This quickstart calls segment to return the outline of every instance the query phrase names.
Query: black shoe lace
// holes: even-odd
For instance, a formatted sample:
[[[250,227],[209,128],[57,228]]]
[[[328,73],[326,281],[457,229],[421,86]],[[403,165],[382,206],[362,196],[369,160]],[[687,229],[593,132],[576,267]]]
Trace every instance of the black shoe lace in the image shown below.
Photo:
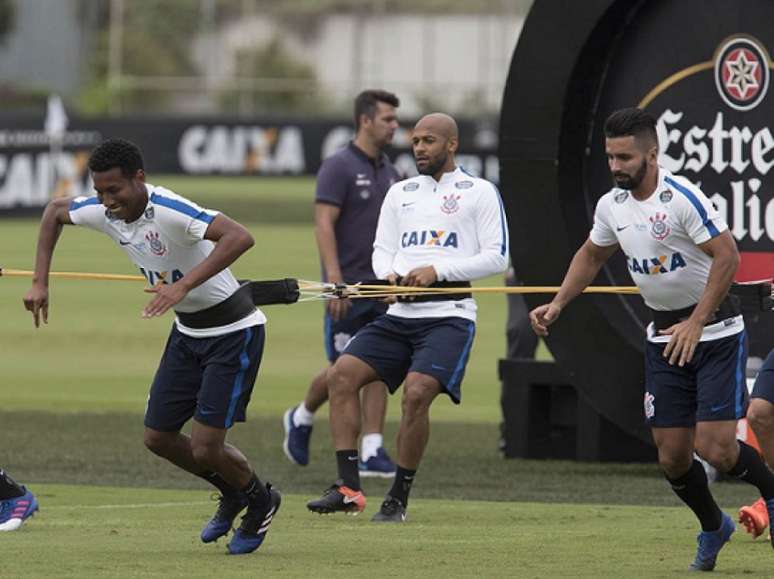
[[[217,500],[219,503],[217,510],[214,516],[215,519],[233,519],[239,511],[243,508],[244,504],[238,497],[229,497],[222,495],[213,495],[213,500]]]

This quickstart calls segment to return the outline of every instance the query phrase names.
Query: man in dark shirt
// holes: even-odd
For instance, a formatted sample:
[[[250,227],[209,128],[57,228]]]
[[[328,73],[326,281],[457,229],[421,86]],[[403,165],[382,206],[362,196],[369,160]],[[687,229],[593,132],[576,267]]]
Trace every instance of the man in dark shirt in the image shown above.
[[[399,101],[395,94],[380,90],[367,90],[356,96],[354,110],[356,134],[353,142],[324,161],[318,173],[315,210],[316,237],[321,260],[323,281],[352,283],[374,278],[371,262],[374,238],[381,205],[387,191],[400,177],[383,150],[392,140],[398,125],[396,113]],[[382,433],[387,402],[387,390],[383,382],[375,382],[364,388],[362,398],[363,431],[359,469],[362,476],[393,477],[396,467],[384,450]],[[386,310],[386,305],[374,300],[331,300],[327,302],[324,320],[324,337],[328,360],[332,364],[355,333]],[[304,401],[286,412],[283,421],[286,434],[283,447],[288,459],[301,466],[309,462],[309,445],[314,413],[328,398],[327,371],[325,367],[312,381]]]

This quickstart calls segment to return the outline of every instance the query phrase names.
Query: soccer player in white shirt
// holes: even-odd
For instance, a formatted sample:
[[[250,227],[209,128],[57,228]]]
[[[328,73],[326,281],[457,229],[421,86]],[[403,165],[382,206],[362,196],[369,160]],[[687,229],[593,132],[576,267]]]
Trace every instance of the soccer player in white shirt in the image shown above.
[[[490,182],[469,175],[456,165],[454,155],[459,142],[456,122],[446,114],[434,113],[419,119],[411,138],[419,176],[393,184],[387,193],[379,217],[372,260],[376,277],[411,286],[428,286],[439,283],[461,288],[459,294],[432,301],[399,301],[390,306],[387,313],[357,332],[329,372],[330,420],[340,480],[307,506],[312,512],[363,511],[366,502],[360,486],[356,440],[360,430],[359,389],[377,379],[385,382],[392,393],[404,382],[401,421],[398,434],[397,468],[394,482],[373,522],[403,522],[409,493],[429,436],[429,407],[439,394],[448,394],[455,403],[460,403],[460,386],[475,333],[476,304],[468,291],[469,281],[504,271],[508,263],[507,223],[498,190]]]
[[[229,533],[237,515],[247,507],[247,511],[228,545],[229,553],[250,553],[260,546],[282,499],[277,491],[259,480],[242,452],[224,441],[233,422],[243,421],[263,352],[265,317],[253,304],[249,286],[240,287],[227,267],[255,243],[247,229],[220,213],[206,210],[166,189],[146,184],[143,158],[137,146],[120,138],[103,142],[92,153],[89,163],[97,196],[53,199],[45,209],[41,222],[33,283],[24,299],[25,307],[32,312],[35,326],[47,321],[49,303],[48,280],[53,253],[63,225],[82,225],[105,233],[129,256],[147,278],[154,295],[141,314],[146,318],[158,317],[174,307],[176,319],[150,391],[145,420],[144,444],[154,453],[214,485],[222,494],[218,510],[202,531],[201,540],[209,543]],[[193,417],[190,437],[180,432],[183,424]]]
[[[727,295],[740,260],[734,239],[715,209],[699,189],[684,179],[673,175],[657,164],[658,148],[654,117],[638,108],[616,110],[605,122],[607,160],[616,186],[599,200],[590,237],[574,256],[561,287],[552,302],[535,308],[530,314],[532,326],[539,335],[547,336],[549,324],[555,323],[564,307],[593,281],[603,264],[620,248],[625,253],[629,270],[655,320],[647,328],[645,414],[658,450],[659,463],[676,494],[693,510],[702,525],[692,570],[713,570],[718,552],[736,529],[731,517],[721,512],[709,490],[705,470],[694,457],[694,450],[720,472],[735,476],[756,486],[765,498],[774,498],[774,477],[755,450],[735,438],[737,420],[744,416],[746,339],[742,317]]]

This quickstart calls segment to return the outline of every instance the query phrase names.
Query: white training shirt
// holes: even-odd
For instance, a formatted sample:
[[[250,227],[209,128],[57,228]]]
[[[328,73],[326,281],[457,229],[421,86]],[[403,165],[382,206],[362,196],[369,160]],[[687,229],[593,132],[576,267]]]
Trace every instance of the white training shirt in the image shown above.
[[[430,176],[420,175],[394,184],[388,191],[381,208],[375,237],[372,264],[375,275],[382,279],[392,273],[404,276],[414,268],[433,265],[439,281],[470,281],[505,271],[508,264],[508,231],[505,214],[499,192],[493,184],[483,179],[473,177],[458,166],[454,171],[443,174],[439,182]],[[401,302],[390,305],[388,313],[395,316],[413,318],[456,316],[476,321],[476,303],[471,297],[467,299],[417,303]]]
[[[72,222],[104,233],[111,237],[138,267],[151,286],[162,280],[166,283],[173,283],[185,275],[204,260],[213,251],[214,243],[203,238],[207,228],[218,213],[204,209],[192,202],[164,188],[146,184],[149,202],[140,218],[131,223],[112,217],[96,196],[75,198],[71,203],[69,213]],[[175,310],[186,313],[199,311],[216,305],[229,297],[240,287],[228,267],[189,292],[182,301],[175,305]],[[266,322],[266,318],[259,309],[244,318],[228,325],[203,329],[187,328],[176,317],[176,325],[181,333],[197,338],[218,336]]]
[[[626,257],[628,270],[634,282],[638,286],[647,306],[658,311],[678,310],[698,303],[705,289],[713,259],[697,246],[724,232],[728,226],[701,190],[687,180],[659,167],[658,183],[654,192],[644,201],[636,200],[627,189],[614,188],[604,195],[597,204],[590,240],[598,246],[620,245]],[[713,324],[705,327],[701,340],[705,341],[735,334],[744,329],[742,317],[738,316],[733,322]],[[654,342],[667,342],[670,336],[656,336],[651,323],[648,327],[648,339]]]

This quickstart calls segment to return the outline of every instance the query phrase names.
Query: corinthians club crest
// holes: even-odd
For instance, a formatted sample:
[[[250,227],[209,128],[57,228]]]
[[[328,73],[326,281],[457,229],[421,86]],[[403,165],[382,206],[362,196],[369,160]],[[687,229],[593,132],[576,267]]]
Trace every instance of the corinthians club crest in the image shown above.
[[[651,229],[651,236],[660,241],[667,237],[671,230],[666,221],[668,217],[667,214],[656,213],[655,216],[648,218],[652,224]]]
[[[160,257],[166,255],[167,249],[163,242],[159,238],[159,233],[151,231],[146,234],[145,238],[148,242],[150,249],[151,253],[155,255]]]
[[[747,111],[756,107],[766,95],[769,85],[770,72],[769,67],[770,58],[767,51],[763,45],[754,38],[746,35],[734,35],[724,40],[715,53],[714,64],[715,83],[719,93],[724,102],[734,109],[741,111]]]
[[[451,214],[457,212],[459,209],[459,205],[458,200],[462,197],[459,195],[452,194],[443,196],[444,201],[441,207],[442,211],[447,214]]]

